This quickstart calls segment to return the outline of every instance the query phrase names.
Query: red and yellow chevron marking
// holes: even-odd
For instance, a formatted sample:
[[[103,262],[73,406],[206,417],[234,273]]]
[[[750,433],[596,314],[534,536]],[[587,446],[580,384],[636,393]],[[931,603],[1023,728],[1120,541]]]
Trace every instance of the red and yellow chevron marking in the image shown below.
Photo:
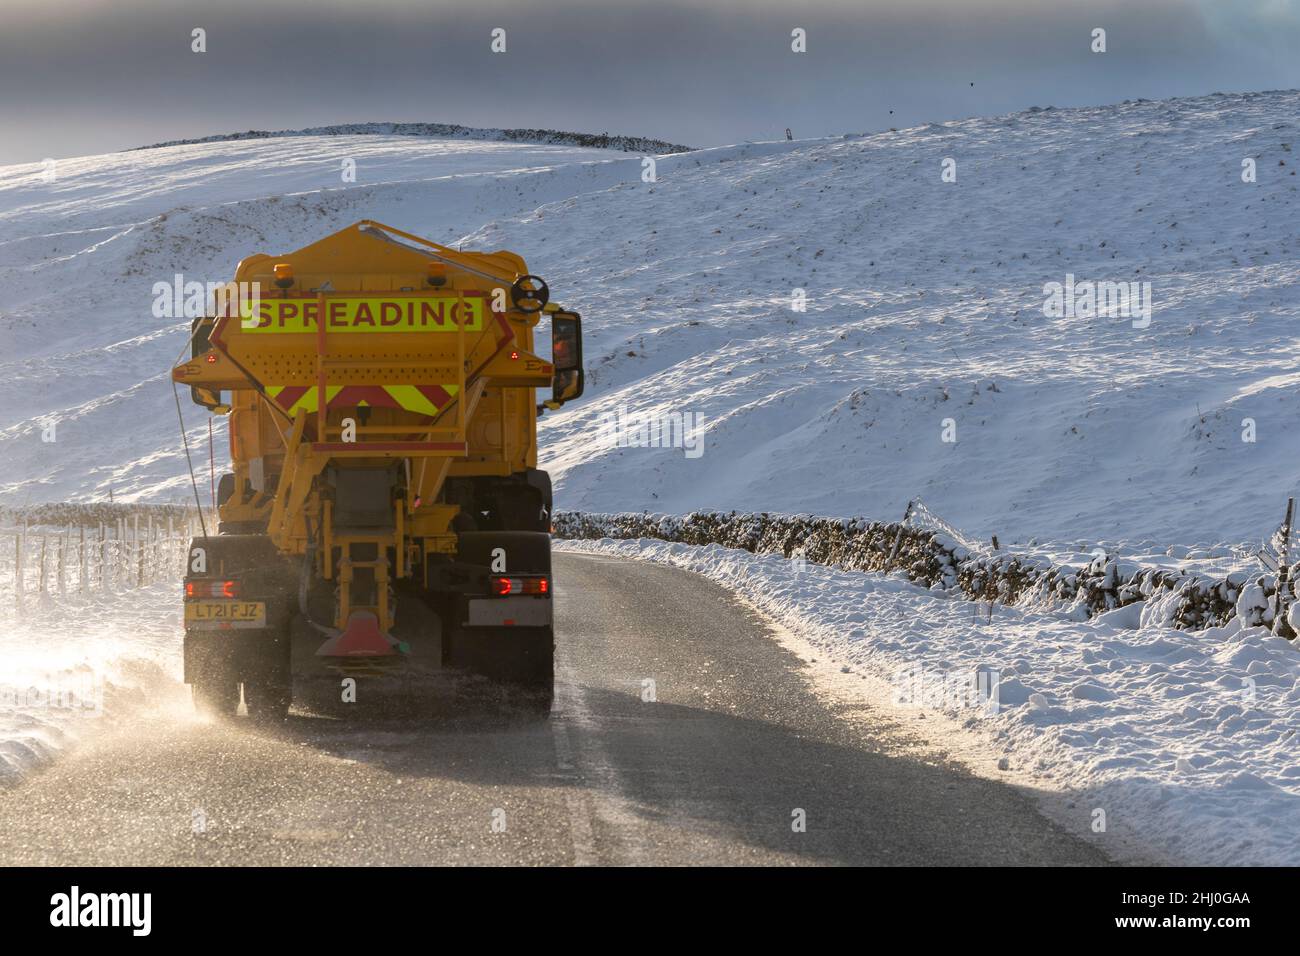
[[[380,407],[399,408],[427,416],[436,415],[450,404],[458,391],[459,385],[366,385],[326,386],[327,408]],[[319,408],[317,386],[266,386],[265,393],[290,414],[300,410],[315,413]]]

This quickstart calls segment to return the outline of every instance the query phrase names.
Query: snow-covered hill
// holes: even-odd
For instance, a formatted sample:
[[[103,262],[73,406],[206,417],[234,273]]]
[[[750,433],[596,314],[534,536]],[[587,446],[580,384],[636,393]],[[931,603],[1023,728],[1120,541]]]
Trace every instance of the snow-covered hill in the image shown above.
[[[1150,539],[1183,544],[1254,539],[1275,525],[1298,476],[1291,422],[1300,410],[1297,346],[1300,93],[1281,92],[1023,113],[865,136],[733,146],[659,157],[656,183],[643,182],[640,156],[574,147],[388,136],[300,136],[179,146],[62,162],[48,184],[35,166],[0,169],[0,505],[83,496],[178,498],[187,486],[165,371],[183,342],[182,323],[161,324],[150,315],[151,285],[178,272],[201,279],[225,279],[243,254],[289,250],[360,218],[374,218],[444,241],[520,251],[560,298],[586,315],[588,398],[543,422],[543,450],[565,509],[682,511],[702,506],[896,517],[913,495],[973,534],[1077,541]],[[1046,317],[1044,284],[1150,281],[1151,324],[1114,317]],[[591,439],[617,412],[700,415],[704,449],[614,447]],[[57,442],[41,443],[40,423],[57,418]],[[206,445],[206,425],[191,405],[192,436]],[[357,183],[340,182],[341,162],[356,159]],[[1243,159],[1255,160],[1257,182],[1242,182]],[[955,160],[956,182],[941,181],[944,159]],[[792,309],[797,289],[806,291],[806,312]],[[1249,417],[1258,441],[1241,440]]]
[[[759,157],[681,157],[652,189],[632,184],[541,209],[524,223],[492,224],[470,240],[545,249],[540,266],[578,281],[592,326],[592,400],[562,417],[545,436],[567,508],[609,511],[625,508],[635,488],[649,509],[673,514],[700,507],[899,517],[913,495],[981,537],[1153,538],[1186,543],[1250,538],[1277,524],[1300,471],[1295,426],[1300,400],[1295,361],[1300,333],[1300,93],[1280,93],[1030,113],[819,143]],[[602,414],[618,408],[697,411],[705,420],[704,454],[614,447],[594,456],[587,436]],[[1044,285],[1091,281],[1150,281],[1154,305],[1149,328],[1123,318],[1047,318]],[[943,159],[956,159],[957,183],[940,182]],[[791,311],[793,289],[807,289],[807,313]],[[1257,183],[1242,182],[1244,158],[1256,160]],[[1257,442],[1242,442],[1245,418],[1254,419]],[[941,441],[949,417],[957,442]]]
[[[368,135],[288,138],[173,147],[61,161],[47,183],[39,166],[0,169],[0,461],[0,502],[12,505],[82,497],[163,500],[183,497],[188,481],[167,373],[188,337],[188,320],[158,320],[152,316],[153,284],[181,273],[188,280],[225,281],[241,258],[253,252],[293,249],[356,220],[374,216],[450,243],[497,216],[525,216],[541,201],[569,196],[599,180],[601,166],[624,153],[572,147]],[[193,441],[207,445],[206,418],[187,402]],[[356,185],[343,182],[344,162],[355,162]],[[54,442],[42,442],[44,425],[55,422]]]

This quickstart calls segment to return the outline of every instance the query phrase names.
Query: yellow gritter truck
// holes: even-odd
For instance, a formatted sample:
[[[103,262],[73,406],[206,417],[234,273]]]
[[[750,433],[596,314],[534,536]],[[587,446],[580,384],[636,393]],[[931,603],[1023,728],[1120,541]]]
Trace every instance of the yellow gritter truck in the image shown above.
[[[195,403],[228,416],[232,469],[218,484],[219,527],[192,541],[184,587],[184,671],[201,712],[234,715],[242,695],[253,719],[284,719],[296,687],[327,674],[334,688],[351,684],[355,696],[407,672],[440,668],[475,673],[524,689],[522,696],[549,710],[554,654],[550,544],[551,489],[548,474],[537,469],[537,417],[583,394],[581,317],[549,301],[549,289],[513,252],[460,252],[379,223],[364,220],[292,253],[246,257],[215,313],[194,322],[192,357],[172,370],[173,381],[189,387]],[[548,318],[552,356],[534,354],[534,332]],[[545,403],[537,403],[538,388],[551,390]]]

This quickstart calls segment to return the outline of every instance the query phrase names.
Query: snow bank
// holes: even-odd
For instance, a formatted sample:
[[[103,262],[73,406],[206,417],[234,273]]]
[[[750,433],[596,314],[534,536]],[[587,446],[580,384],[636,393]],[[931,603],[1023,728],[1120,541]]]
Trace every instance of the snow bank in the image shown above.
[[[1294,761],[1300,716],[1300,658],[1286,640],[1236,622],[1195,633],[1144,623],[1126,607],[1082,622],[1023,608],[983,609],[892,576],[844,571],[716,545],[696,546],[652,540],[563,542],[562,550],[597,552],[658,561],[701,573],[725,586],[837,662],[891,683],[896,705],[940,710],[964,721],[965,732],[1002,751],[1009,780],[1068,799],[1069,823],[1091,831],[1098,823],[1139,836],[1154,857],[1207,865],[1294,865],[1300,862],[1300,770]],[[996,707],[989,707],[989,696],[959,692],[980,686],[981,675],[995,675]]]
[[[188,695],[181,679],[181,622],[177,586],[174,582],[125,591],[69,596],[58,601],[50,595],[29,596],[19,611],[8,601],[0,617],[0,738],[0,787],[15,785],[77,743],[142,711],[169,710],[181,715],[189,712]]]
[[[181,640],[183,629],[179,585],[194,524],[192,507],[104,504],[52,504],[0,510],[0,718],[0,786],[12,785],[50,761],[71,744],[143,711],[175,706],[188,714],[188,695],[181,681]]]

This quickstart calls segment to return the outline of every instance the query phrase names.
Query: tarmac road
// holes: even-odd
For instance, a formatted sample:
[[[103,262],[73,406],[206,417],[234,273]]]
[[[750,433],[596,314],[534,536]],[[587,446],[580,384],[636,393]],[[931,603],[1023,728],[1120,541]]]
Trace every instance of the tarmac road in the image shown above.
[[[494,701],[455,704],[429,720],[328,719],[295,713],[283,727],[259,728],[242,718],[219,724],[167,712],[106,730],[19,787],[0,792],[0,861],[7,865],[650,864],[1105,864],[1101,852],[1047,821],[1019,791],[949,765],[908,757],[887,730],[850,722],[811,690],[800,660],[774,640],[763,623],[715,584],[675,568],[595,556],[557,554],[558,679],[556,703],[548,720],[529,719]],[[807,820],[804,833],[791,826],[799,809]],[[654,702],[642,700],[646,680],[654,682]]]

